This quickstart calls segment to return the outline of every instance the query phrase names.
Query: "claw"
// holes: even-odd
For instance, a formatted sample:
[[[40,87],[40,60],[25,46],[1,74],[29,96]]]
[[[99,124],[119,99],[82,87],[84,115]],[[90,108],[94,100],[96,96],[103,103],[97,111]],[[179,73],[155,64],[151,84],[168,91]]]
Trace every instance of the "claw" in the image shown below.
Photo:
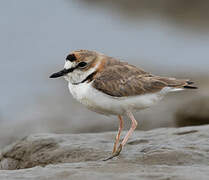
[[[120,144],[116,152],[112,154],[113,155],[103,160],[104,161],[106,161],[112,159],[117,156],[119,155],[122,150],[122,144]]]

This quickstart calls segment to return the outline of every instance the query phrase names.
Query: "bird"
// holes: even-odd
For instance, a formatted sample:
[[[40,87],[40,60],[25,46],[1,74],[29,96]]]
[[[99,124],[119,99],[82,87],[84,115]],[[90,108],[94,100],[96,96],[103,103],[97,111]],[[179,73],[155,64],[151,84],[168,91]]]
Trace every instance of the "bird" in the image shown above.
[[[171,77],[163,77],[154,75],[138,67],[96,51],[84,50],[76,50],[68,54],[65,60],[64,69],[52,74],[50,78],[64,77],[68,82],[68,88],[74,98],[89,109],[100,114],[118,116],[119,122],[118,130],[113,147],[112,154],[104,161],[109,160],[119,155],[125,145],[137,126],[138,122],[134,117],[133,113],[150,107],[162,99],[167,93],[187,89],[197,89],[197,87],[192,85],[194,83],[188,79],[178,79]],[[129,130],[126,134],[122,141],[120,141],[120,136],[124,126],[123,115],[127,115],[130,119],[132,123]]]

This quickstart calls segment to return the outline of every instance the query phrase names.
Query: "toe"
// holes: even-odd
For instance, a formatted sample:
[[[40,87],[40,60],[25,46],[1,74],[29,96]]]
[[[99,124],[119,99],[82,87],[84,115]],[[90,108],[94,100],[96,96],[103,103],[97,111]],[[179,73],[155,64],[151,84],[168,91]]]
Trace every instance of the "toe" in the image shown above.
[[[103,160],[103,161],[107,161],[108,160],[113,159],[113,158],[118,156],[122,150],[122,144],[120,144],[117,150],[115,150],[117,151],[113,153],[112,156],[109,157]]]

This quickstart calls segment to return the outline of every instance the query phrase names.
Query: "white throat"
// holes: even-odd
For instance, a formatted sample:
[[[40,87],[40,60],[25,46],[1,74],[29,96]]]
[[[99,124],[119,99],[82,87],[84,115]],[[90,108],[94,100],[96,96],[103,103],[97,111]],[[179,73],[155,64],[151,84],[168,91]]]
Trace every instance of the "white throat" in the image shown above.
[[[78,84],[82,82],[84,80],[91,74],[96,71],[99,65],[100,65],[100,61],[99,60],[95,66],[91,68],[86,71],[82,71],[81,69],[76,69],[72,72],[69,73],[64,76],[64,77],[69,83],[74,84]],[[75,67],[76,65],[77,64],[67,61],[65,64],[64,68],[68,69],[71,68]]]

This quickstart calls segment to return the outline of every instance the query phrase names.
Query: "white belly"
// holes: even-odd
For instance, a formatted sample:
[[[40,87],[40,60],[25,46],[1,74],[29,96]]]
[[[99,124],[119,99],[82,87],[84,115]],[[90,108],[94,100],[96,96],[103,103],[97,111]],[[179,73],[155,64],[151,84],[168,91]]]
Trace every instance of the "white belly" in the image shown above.
[[[103,114],[110,115],[122,115],[127,111],[136,111],[150,107],[152,105],[161,99],[167,92],[171,91],[171,89],[165,88],[159,92],[157,93],[136,96],[126,97],[113,97],[105,94],[97,90],[91,86],[91,83],[82,83],[78,85],[73,85],[69,82],[69,89],[75,99],[76,99],[84,105],[89,109],[96,112]]]

